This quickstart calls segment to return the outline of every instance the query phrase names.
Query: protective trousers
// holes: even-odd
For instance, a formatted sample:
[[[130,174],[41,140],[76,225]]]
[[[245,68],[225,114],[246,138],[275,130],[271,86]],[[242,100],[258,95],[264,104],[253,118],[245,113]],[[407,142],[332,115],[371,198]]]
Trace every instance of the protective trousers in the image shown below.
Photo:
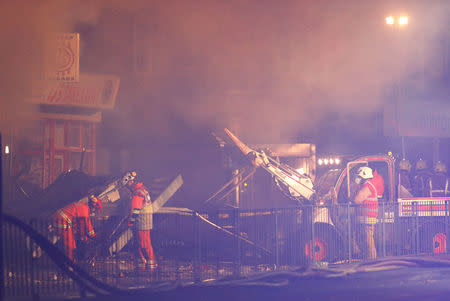
[[[136,234],[138,246],[138,257],[137,268],[142,270],[147,269],[153,270],[157,267],[154,254],[153,248],[151,243],[150,230],[136,230]]]
[[[377,254],[374,237],[374,224],[366,224],[364,225],[365,237],[365,242],[367,247],[366,252],[366,258],[370,260],[376,259],[377,255]]]
[[[62,238],[64,246],[64,250],[67,257],[73,261],[75,261],[74,255],[74,251],[76,247],[76,243],[74,234],[71,226],[66,226],[65,229],[58,229],[57,231],[57,235]]]

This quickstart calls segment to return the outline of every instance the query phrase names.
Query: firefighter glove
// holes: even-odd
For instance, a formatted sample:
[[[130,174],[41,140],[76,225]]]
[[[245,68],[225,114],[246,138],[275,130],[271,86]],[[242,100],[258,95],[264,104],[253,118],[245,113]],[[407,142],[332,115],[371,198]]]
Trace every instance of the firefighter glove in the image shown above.
[[[133,227],[136,220],[137,215],[136,214],[132,214],[129,219],[128,221],[128,225],[129,227]]]

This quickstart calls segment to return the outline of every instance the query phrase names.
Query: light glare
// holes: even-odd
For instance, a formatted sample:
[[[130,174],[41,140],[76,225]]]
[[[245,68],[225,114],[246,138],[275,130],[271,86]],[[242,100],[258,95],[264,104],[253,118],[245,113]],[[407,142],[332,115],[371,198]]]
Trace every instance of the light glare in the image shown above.
[[[391,25],[395,24],[394,23],[394,18],[391,16],[387,16],[385,20],[386,20],[386,24]]]
[[[8,145],[6,145],[5,148],[5,154],[9,154],[10,150]]]
[[[408,17],[406,16],[401,16],[399,19],[399,25],[407,25],[408,23]]]

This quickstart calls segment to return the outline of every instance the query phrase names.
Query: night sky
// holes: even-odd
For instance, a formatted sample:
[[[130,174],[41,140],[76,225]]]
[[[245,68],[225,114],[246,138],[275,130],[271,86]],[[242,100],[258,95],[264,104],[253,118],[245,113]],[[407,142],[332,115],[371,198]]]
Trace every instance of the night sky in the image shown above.
[[[212,132],[223,135],[223,127],[230,127],[245,141],[251,143],[293,143],[310,142],[318,145],[318,152],[350,153],[383,152],[390,148],[399,148],[399,139],[383,136],[383,110],[397,100],[413,98],[422,101],[434,101],[449,106],[449,29],[450,1],[272,1],[266,0],[114,1],[3,1],[0,5],[0,43],[2,47],[0,61],[4,71],[0,76],[1,102],[2,111],[12,112],[34,110],[24,102],[31,82],[40,68],[41,47],[53,32],[80,32],[80,72],[116,74],[122,79],[115,109],[104,113],[99,133],[99,147],[134,150],[131,167],[146,166],[156,173],[174,169],[204,168],[205,160],[215,161],[218,157],[210,152],[217,148]],[[387,26],[384,21],[385,16],[407,14],[411,23],[405,28]],[[448,160],[448,139],[444,139],[442,145],[444,160]],[[17,124],[27,123],[26,119],[16,117]]]

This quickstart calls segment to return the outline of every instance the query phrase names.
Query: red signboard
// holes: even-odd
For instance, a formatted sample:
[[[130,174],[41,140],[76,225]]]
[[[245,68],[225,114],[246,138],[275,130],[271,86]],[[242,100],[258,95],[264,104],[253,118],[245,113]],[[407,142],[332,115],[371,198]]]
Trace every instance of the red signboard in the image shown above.
[[[399,217],[426,216],[450,216],[450,197],[434,197],[432,198],[420,198],[400,199],[398,200],[399,206]]]
[[[71,83],[59,81],[34,81],[33,86],[32,97],[28,100],[34,103],[60,106],[87,107],[101,109],[113,109],[115,105],[115,101],[119,86],[120,80],[117,76],[109,75],[87,74],[81,74],[79,83]]]

